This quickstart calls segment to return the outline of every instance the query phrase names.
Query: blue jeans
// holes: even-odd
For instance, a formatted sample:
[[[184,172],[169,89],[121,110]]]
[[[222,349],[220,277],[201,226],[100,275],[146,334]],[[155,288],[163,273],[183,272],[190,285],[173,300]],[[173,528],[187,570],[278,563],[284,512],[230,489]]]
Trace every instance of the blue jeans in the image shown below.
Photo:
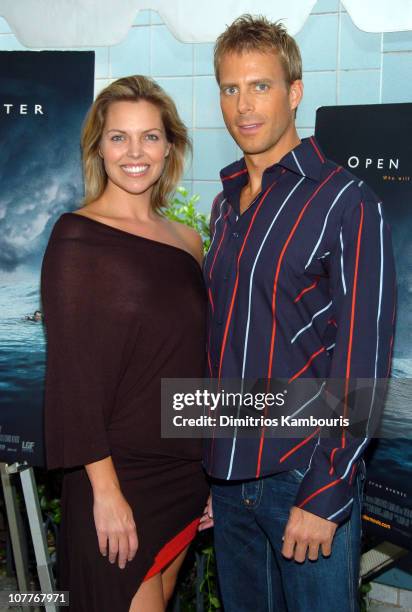
[[[339,526],[333,540],[331,557],[323,557],[320,550],[318,560],[300,563],[284,558],[281,553],[283,535],[287,520],[303,475],[297,469],[250,481],[215,482],[212,486],[212,494],[214,518],[214,536],[219,583],[225,612],[336,612],[358,612],[358,590],[361,532],[361,502],[364,478],[363,469],[358,475],[354,490],[354,501],[350,520]]]

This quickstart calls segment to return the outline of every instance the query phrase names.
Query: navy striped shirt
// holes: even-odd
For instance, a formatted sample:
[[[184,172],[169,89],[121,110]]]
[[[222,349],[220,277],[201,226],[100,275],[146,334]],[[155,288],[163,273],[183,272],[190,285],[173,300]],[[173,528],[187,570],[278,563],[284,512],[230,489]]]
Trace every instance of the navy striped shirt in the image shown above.
[[[324,156],[317,142],[311,136],[263,172],[261,193],[242,215],[239,210],[241,189],[249,182],[244,158],[221,170],[223,190],[215,199],[211,215],[212,244],[203,265],[209,300],[208,376],[218,378],[284,378],[290,381],[302,377],[343,379],[345,383],[355,377],[378,379],[387,377],[390,370],[395,312],[395,276],[390,230],[382,215],[382,204],[366,184]],[[350,515],[354,477],[368,438],[351,437],[342,430],[340,440],[321,437],[317,428],[307,438],[267,438],[263,429],[260,438],[215,439],[206,444],[204,463],[209,474],[220,479],[249,479],[297,468],[305,472],[295,505],[320,516],[339,523]]]

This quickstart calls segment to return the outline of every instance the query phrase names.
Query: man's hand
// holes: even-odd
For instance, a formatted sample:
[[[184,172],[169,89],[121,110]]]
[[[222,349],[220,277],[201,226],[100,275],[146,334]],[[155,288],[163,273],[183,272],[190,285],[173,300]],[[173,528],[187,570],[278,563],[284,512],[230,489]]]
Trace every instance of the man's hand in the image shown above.
[[[202,516],[199,524],[198,531],[202,531],[208,528],[213,527],[214,523],[213,519],[212,496],[211,492],[210,494]]]
[[[289,519],[285,529],[283,540],[282,554],[289,559],[293,559],[298,562],[304,562],[308,552],[308,559],[314,561],[318,559],[319,551],[320,546],[323,555],[328,557],[331,553],[332,541],[337,528],[337,524],[309,512],[293,506],[290,511]]]

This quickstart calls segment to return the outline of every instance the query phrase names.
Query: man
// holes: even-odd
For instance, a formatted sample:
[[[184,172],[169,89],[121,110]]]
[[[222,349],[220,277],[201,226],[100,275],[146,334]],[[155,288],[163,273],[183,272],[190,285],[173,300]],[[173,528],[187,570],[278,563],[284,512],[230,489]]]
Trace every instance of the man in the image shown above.
[[[31,315],[27,315],[23,318],[26,320],[31,321],[38,322],[43,320],[43,316],[41,311],[37,310]]]
[[[388,375],[393,337],[395,280],[389,229],[383,219],[381,203],[364,183],[326,158],[315,138],[300,139],[295,128],[295,115],[303,94],[300,50],[282,26],[246,14],[235,21],[217,40],[215,51],[215,71],[220,90],[221,109],[227,128],[245,156],[221,171],[223,192],[216,197],[211,214],[212,243],[203,268],[209,296],[209,376],[217,378],[283,378],[290,382],[303,377],[344,380],[346,394],[353,378],[381,379]],[[200,530],[212,525],[212,500],[217,567],[225,611],[347,612],[358,609],[357,598],[360,549],[360,502],[364,465],[361,457],[369,438],[352,436],[345,428],[334,438],[321,437],[319,428],[315,429],[303,439],[267,437],[264,429],[257,438],[214,439],[205,453],[204,465],[212,478],[212,494]]]

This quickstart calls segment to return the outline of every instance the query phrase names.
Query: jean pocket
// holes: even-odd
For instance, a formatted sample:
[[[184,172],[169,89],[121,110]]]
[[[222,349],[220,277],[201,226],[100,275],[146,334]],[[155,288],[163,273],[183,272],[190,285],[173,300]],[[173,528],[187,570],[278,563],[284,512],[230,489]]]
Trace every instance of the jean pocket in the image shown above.
[[[222,482],[221,480],[222,484],[216,482],[212,482],[211,491],[212,499],[217,501],[218,500],[231,505],[238,505],[241,500],[241,485],[233,481],[228,481]]]
[[[287,471],[286,471],[275,474],[274,477],[275,481],[279,482],[283,482],[287,483],[291,485],[299,485],[302,481],[304,477],[304,470],[292,469]]]

